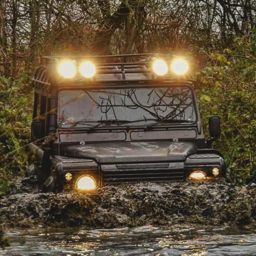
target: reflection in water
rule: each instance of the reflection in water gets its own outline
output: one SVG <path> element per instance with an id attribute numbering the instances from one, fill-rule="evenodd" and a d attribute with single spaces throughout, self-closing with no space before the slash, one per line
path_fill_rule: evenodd
<path id="1" fill-rule="evenodd" d="M 6 233 L 9 238 L 12 245 L 4 251 L 0 250 L 0 255 L 24 256 L 31 255 L 64 255 L 68 256 L 97 255 L 153 255 L 157 256 L 176 255 L 188 256 L 189 255 L 197 256 L 212 255 L 256 255 L 256 235 L 248 231 L 247 234 L 238 230 L 219 229 L 213 230 L 196 230 L 192 228 L 174 228 L 165 229 L 162 227 L 145 226 L 137 228 L 106 229 L 88 230 L 81 229 L 37 230 L 13 230 Z"/>

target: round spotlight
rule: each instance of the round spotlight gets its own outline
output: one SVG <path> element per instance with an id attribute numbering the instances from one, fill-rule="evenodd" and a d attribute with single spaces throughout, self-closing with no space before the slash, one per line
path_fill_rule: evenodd
<path id="1" fill-rule="evenodd" d="M 65 175 L 65 179 L 68 181 L 70 181 L 72 178 L 72 174 L 70 173 L 66 173 Z"/>
<path id="2" fill-rule="evenodd" d="M 189 179 L 196 180 L 198 181 L 206 179 L 206 174 L 204 172 L 200 171 L 195 171 L 191 173 L 189 177 Z"/>
<path id="3" fill-rule="evenodd" d="M 177 59 L 172 62 L 171 67 L 172 72 L 173 72 L 178 75 L 183 75 L 188 72 L 189 67 L 188 62 L 186 60 L 182 59 Z"/>
<path id="4" fill-rule="evenodd" d="M 219 168 L 216 167 L 212 169 L 212 173 L 215 177 L 219 175 L 220 173 L 220 172 Z"/>
<path id="5" fill-rule="evenodd" d="M 79 190 L 88 191 L 96 189 L 96 183 L 94 179 L 92 177 L 88 176 L 82 176 L 78 178 L 77 183 L 77 189 Z"/>
<path id="6" fill-rule="evenodd" d="M 90 78 L 94 76 L 96 73 L 96 68 L 94 64 L 92 62 L 88 61 L 85 61 L 81 63 L 79 68 L 80 74 L 86 78 Z"/>
<path id="7" fill-rule="evenodd" d="M 153 66 L 153 70 L 158 76 L 162 76 L 167 74 L 168 72 L 168 67 L 167 63 L 163 60 L 162 59 L 158 59 L 154 61 Z"/>
<path id="8" fill-rule="evenodd" d="M 65 78 L 73 78 L 76 74 L 76 67 L 75 62 L 70 60 L 65 60 L 67 61 L 63 61 L 59 64 L 58 69 L 59 74 Z"/>

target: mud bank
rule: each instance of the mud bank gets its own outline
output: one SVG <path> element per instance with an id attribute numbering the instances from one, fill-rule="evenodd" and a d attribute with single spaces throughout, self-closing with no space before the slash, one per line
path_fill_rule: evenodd
<path id="1" fill-rule="evenodd" d="M 104 228 L 131 227 L 146 225 L 168 225 L 179 224 L 216 225 L 228 224 L 243 225 L 254 224 L 256 220 L 256 184 L 240 187 L 235 187 L 223 181 L 202 183 L 167 183 L 169 184 L 146 183 L 105 187 L 91 194 L 77 193 L 46 194 L 34 192 L 25 179 L 20 185 L 13 188 L 12 194 L 0 197 L 0 222 L 4 226 L 14 226 L 27 227 L 31 226 L 54 227 L 63 227 L 84 225 L 88 227 Z M 24 187 L 30 189 L 24 193 Z"/>

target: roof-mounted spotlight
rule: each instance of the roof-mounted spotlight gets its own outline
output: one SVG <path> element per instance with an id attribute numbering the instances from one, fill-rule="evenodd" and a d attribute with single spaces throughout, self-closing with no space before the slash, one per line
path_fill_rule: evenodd
<path id="1" fill-rule="evenodd" d="M 80 74 L 86 78 L 90 78 L 94 76 L 96 73 L 96 69 L 95 65 L 91 62 L 89 61 L 85 61 L 80 64 L 79 69 Z"/>
<path id="2" fill-rule="evenodd" d="M 189 69 L 189 66 L 187 61 L 181 58 L 177 59 L 176 59 L 172 62 L 171 67 L 172 72 L 178 75 L 183 75 L 187 73 Z"/>
<path id="3" fill-rule="evenodd" d="M 70 79 L 71 78 L 75 77 L 76 73 L 76 66 L 75 61 L 69 60 L 65 60 L 61 62 L 60 63 L 58 67 L 58 71 L 59 73 L 62 77 Z"/>
<path id="4" fill-rule="evenodd" d="M 168 72 L 168 66 L 166 62 L 164 60 L 160 59 L 156 59 L 153 63 L 153 71 L 159 76 L 163 76 L 167 74 Z"/>

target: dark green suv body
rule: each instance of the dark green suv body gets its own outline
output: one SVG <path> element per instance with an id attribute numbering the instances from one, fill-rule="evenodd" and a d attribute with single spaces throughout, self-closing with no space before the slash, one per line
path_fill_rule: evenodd
<path id="1" fill-rule="evenodd" d="M 154 60 L 161 58 L 168 62 L 170 57 L 150 54 L 126 55 L 90 57 L 91 61 L 95 64 L 92 77 L 83 77 L 80 65 L 89 57 L 70 57 L 66 65 L 67 57 L 45 57 L 45 64 L 37 69 L 33 81 L 35 89 L 34 106 L 30 149 L 35 155 L 34 162 L 28 168 L 29 174 L 36 174 L 44 189 L 48 191 L 59 191 L 72 189 L 91 190 L 98 186 L 115 183 L 149 181 L 171 181 L 191 179 L 214 179 L 225 176 L 225 163 L 220 153 L 211 148 L 211 142 L 219 136 L 220 130 L 218 116 L 211 117 L 209 123 L 211 139 L 205 140 L 193 83 L 184 76 L 177 77 L 169 72 L 165 75 L 158 76 L 152 67 Z M 59 66 L 63 63 L 64 69 L 60 71 Z"/>

